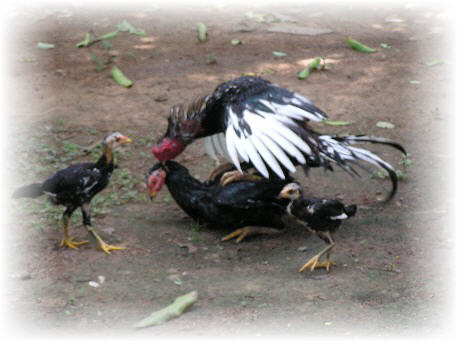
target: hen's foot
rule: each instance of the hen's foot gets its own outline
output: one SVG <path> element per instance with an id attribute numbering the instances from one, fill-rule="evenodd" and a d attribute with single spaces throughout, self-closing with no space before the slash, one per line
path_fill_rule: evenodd
<path id="1" fill-rule="evenodd" d="M 86 240 L 80 241 L 76 241 L 72 240 L 75 238 L 68 236 L 61 240 L 60 247 L 67 247 L 72 249 L 76 249 L 81 245 L 87 244 L 89 242 Z"/>
<path id="2" fill-rule="evenodd" d="M 108 244 L 102 240 L 100 241 L 99 242 L 98 247 L 104 252 L 107 254 L 111 254 L 111 252 L 109 251 L 116 250 L 123 250 L 127 248 L 125 247 L 112 245 Z"/>
<path id="3" fill-rule="evenodd" d="M 227 241 L 232 239 L 237 238 L 235 242 L 239 243 L 245 238 L 248 236 L 252 235 L 261 234 L 280 234 L 282 231 L 273 228 L 259 227 L 252 227 L 248 226 L 250 227 L 245 227 L 238 229 L 227 235 L 222 238 L 221 241 Z"/>

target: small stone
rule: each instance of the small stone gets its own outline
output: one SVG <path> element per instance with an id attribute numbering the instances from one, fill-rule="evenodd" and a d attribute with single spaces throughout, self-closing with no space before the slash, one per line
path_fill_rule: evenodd
<path id="1" fill-rule="evenodd" d="M 94 281 L 89 281 L 88 284 L 90 286 L 96 288 L 100 287 L 100 284 Z"/>
<path id="2" fill-rule="evenodd" d="M 97 277 L 99 284 L 103 284 L 106 278 L 105 277 L 105 276 L 100 275 Z"/>
<path id="3" fill-rule="evenodd" d="M 159 95 L 153 99 L 157 102 L 165 102 L 169 99 L 168 98 L 166 94 L 161 94 Z"/>
<path id="4" fill-rule="evenodd" d="M 297 251 L 302 252 L 303 252 L 307 251 L 308 247 L 306 246 L 302 246 L 298 248 Z"/>

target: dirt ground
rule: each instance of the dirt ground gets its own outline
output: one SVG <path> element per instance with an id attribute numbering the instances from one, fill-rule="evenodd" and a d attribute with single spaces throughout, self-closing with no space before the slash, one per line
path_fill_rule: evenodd
<path id="1" fill-rule="evenodd" d="M 451 208 L 450 169 L 451 152 L 445 147 L 449 137 L 451 67 L 449 14 L 444 8 L 412 3 L 397 6 L 308 4 L 231 6 L 224 3 L 201 2 L 197 5 L 149 5 L 120 8 L 91 8 L 71 3 L 50 7 L 31 5 L 9 9 L 7 20 L 9 47 L 5 52 L 10 76 L 7 105 L 10 140 L 8 171 L 15 176 L 4 191 L 9 195 L 16 186 L 40 180 L 66 164 L 95 159 L 99 149 L 86 156 L 81 147 L 90 146 L 111 131 L 119 130 L 135 141 L 117 154 L 118 166 L 111 183 L 94 206 L 93 224 L 108 241 L 128 246 L 126 250 L 107 256 L 92 245 L 75 250 L 57 248 L 63 233 L 58 220 L 62 211 L 45 204 L 45 200 L 5 201 L 11 217 L 3 229 L 6 267 L 5 308 L 10 329 L 17 334 L 42 334 L 52 336 L 131 337 L 170 336 L 264 337 L 269 336 L 382 337 L 443 336 L 450 330 L 448 314 L 452 309 L 452 227 L 448 222 Z M 391 138 L 403 144 L 410 154 L 411 166 L 400 166 L 401 155 L 391 149 L 368 146 L 404 173 L 398 194 L 390 204 L 378 205 L 375 198 L 388 192 L 389 181 L 367 176 L 355 180 L 339 170 L 329 174 L 316 169 L 306 178 L 300 170 L 297 175 L 311 194 L 359 204 L 359 213 L 339 230 L 333 257 L 337 264 L 328 275 L 324 270 L 301 273 L 296 272 L 324 243 L 303 230 L 291 229 L 278 236 L 256 236 L 239 243 L 219 241 L 226 232 L 196 226 L 174 203 L 166 189 L 151 203 L 142 189 L 143 174 L 154 161 L 150 148 L 165 130 L 169 107 L 212 91 L 220 82 L 252 72 L 310 98 L 334 120 L 351 121 L 349 126 L 319 128 L 341 134 L 365 133 Z M 119 86 L 110 77 L 111 64 L 98 73 L 87 48 L 74 47 L 90 29 L 98 36 L 114 30 L 124 20 L 145 31 L 145 35 L 121 34 L 111 40 L 110 54 L 116 55 L 116 63 L 135 84 L 128 90 Z M 157 327 L 136 331 L 131 325 L 190 290 L 199 291 L 199 300 L 184 316 Z M 202 142 L 193 143 L 178 159 L 195 175 L 204 178 L 216 164 L 205 155 Z M 295 76 L 316 55 L 326 58 L 326 70 L 314 73 L 304 82 Z M 325 34 L 309 35 L 269 32 L 279 25 L 329 30 Z M 344 41 L 348 35 L 379 49 L 375 54 L 362 54 L 348 48 Z M 80 239 L 86 238 L 79 214 L 73 216 L 71 232 Z M 198 43 L 196 22 L 205 22 L 209 32 L 209 42 Z M 393 130 L 376 127 L 378 120 L 395 124 Z M 54 43 L 55 49 L 38 49 L 37 42 Z M 90 50 L 99 56 L 105 56 L 101 43 Z M 207 58 L 215 52 L 218 62 L 209 65 Z M 273 51 L 287 52 L 287 57 L 273 57 Z M 231 45 L 234 38 L 244 41 L 242 45 Z M 101 286 L 91 287 L 91 280 Z"/>

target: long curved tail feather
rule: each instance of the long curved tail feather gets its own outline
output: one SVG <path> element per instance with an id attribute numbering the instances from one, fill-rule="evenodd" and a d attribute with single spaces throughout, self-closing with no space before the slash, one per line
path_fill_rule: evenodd
<path id="1" fill-rule="evenodd" d="M 320 135 L 318 138 L 321 146 L 320 151 L 320 156 L 325 160 L 332 161 L 341 167 L 350 174 L 355 176 L 359 176 L 355 169 L 348 164 L 358 165 L 362 170 L 368 170 L 358 162 L 363 161 L 376 166 L 386 171 L 391 179 L 392 185 L 391 192 L 385 200 L 387 202 L 393 198 L 398 188 L 398 177 L 393 167 L 375 154 L 369 151 L 352 145 L 356 143 L 363 143 L 367 142 L 371 143 L 388 145 L 399 150 L 406 155 L 406 150 L 399 144 L 393 141 L 384 138 L 365 136 L 338 136 Z"/>

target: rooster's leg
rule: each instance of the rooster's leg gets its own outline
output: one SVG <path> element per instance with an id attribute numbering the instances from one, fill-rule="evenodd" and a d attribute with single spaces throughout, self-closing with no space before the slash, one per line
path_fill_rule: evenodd
<path id="1" fill-rule="evenodd" d="M 335 247 L 335 243 L 332 236 L 330 232 L 325 232 L 321 234 L 325 237 L 325 242 L 329 245 L 312 258 L 305 264 L 300 268 L 299 272 L 304 272 L 308 267 L 313 272 L 315 268 L 326 268 L 327 272 L 329 272 L 332 265 L 336 265 L 330 259 L 331 250 Z M 319 258 L 324 254 L 326 254 L 326 261 L 320 263 Z"/>
<path id="2" fill-rule="evenodd" d="M 83 217 L 83 223 L 88 232 L 94 237 L 100 249 L 107 254 L 111 254 L 110 251 L 113 250 L 123 250 L 126 248 L 121 246 L 116 246 L 108 244 L 104 241 L 92 227 L 91 222 L 89 211 L 89 205 L 84 203 L 81 207 L 81 209 Z"/>
<path id="3" fill-rule="evenodd" d="M 67 208 L 64 213 L 62 218 L 64 231 L 64 239 L 60 242 L 60 247 L 64 247 L 65 246 L 73 249 L 77 249 L 79 245 L 80 246 L 89 242 L 86 240 L 80 241 L 76 241 L 72 240 L 75 239 L 69 235 L 68 230 L 68 229 L 70 218 L 72 214 L 76 208 L 74 207 L 67 207 Z"/>
<path id="4" fill-rule="evenodd" d="M 212 181 L 216 178 L 222 173 L 224 173 L 234 168 L 234 165 L 232 163 L 226 162 L 217 167 L 212 170 L 208 177 L 209 182 L 210 181 Z"/>
<path id="5" fill-rule="evenodd" d="M 279 234 L 283 232 L 282 230 L 278 230 L 274 228 L 260 227 L 252 226 L 248 226 L 236 230 L 222 238 L 221 241 L 227 241 L 236 238 L 236 243 L 240 243 L 242 240 L 248 236 L 258 234 Z"/>
<path id="6" fill-rule="evenodd" d="M 262 177 L 257 175 L 244 174 L 240 172 L 237 170 L 233 171 L 230 171 L 223 174 L 220 180 L 220 182 L 222 186 L 226 186 L 231 183 L 241 181 L 257 181 L 262 180 Z"/>

